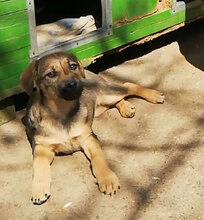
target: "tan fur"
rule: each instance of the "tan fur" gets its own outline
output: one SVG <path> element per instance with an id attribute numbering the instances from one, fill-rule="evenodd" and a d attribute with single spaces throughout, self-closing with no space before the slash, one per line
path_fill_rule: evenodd
<path id="1" fill-rule="evenodd" d="M 115 106 L 119 111 L 122 117 L 129 118 L 130 118 L 134 117 L 135 113 L 135 106 L 132 105 L 127 101 L 123 99 L 122 100 L 115 105 Z"/>
<path id="2" fill-rule="evenodd" d="M 54 151 L 53 151 L 48 147 L 50 146 L 42 145 L 36 145 L 34 154 L 33 169 L 33 173 L 32 192 L 33 192 L 32 199 L 34 203 L 39 203 L 48 199 L 50 195 L 50 165 L 52 162 L 54 158 Z"/>
<path id="3" fill-rule="evenodd" d="M 32 93 L 33 85 L 35 74 L 35 70 L 36 62 L 32 62 L 28 67 L 23 73 L 20 78 L 21 84 L 24 89 L 28 95 L 31 95 Z"/>
<path id="4" fill-rule="evenodd" d="M 123 117 L 133 117 L 136 109 L 127 101 L 122 99 L 130 95 L 135 95 L 143 98 L 153 103 L 163 103 L 165 97 L 161 93 L 155 90 L 145 88 L 132 83 L 126 83 L 123 85 L 112 85 L 100 77 L 86 70 L 85 72 L 80 62 L 72 55 L 61 53 L 56 53 L 44 57 L 39 60 L 37 66 L 33 62 L 21 76 L 22 85 L 29 94 L 31 93 L 34 80 L 39 90 L 32 95 L 31 107 L 27 110 L 27 133 L 31 140 L 34 153 L 33 178 L 32 197 L 34 204 L 41 204 L 49 198 L 50 194 L 50 166 L 55 154 L 62 153 L 72 153 L 76 151 L 82 150 L 90 160 L 93 172 L 99 186 L 100 191 L 106 194 L 110 195 L 116 192 L 120 187 L 118 178 L 114 172 L 110 169 L 105 159 L 99 142 L 92 130 L 92 122 L 94 117 L 105 111 L 110 107 L 115 106 Z M 77 82 L 83 82 L 84 87 L 81 95 L 74 100 L 61 98 L 58 91 L 60 86 L 63 86 L 66 81 L 74 78 Z M 70 69 L 70 62 L 77 62 L 77 70 Z M 51 78 L 47 77 L 50 71 L 55 71 L 57 75 Z M 34 126 L 35 133 L 31 132 Z"/>

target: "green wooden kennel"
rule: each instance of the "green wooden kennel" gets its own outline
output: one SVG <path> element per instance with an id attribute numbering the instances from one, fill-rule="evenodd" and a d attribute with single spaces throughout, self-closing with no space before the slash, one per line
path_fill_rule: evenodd
<path id="1" fill-rule="evenodd" d="M 59 50 L 68 51 L 74 54 L 87 65 L 99 55 L 110 50 L 133 43 L 141 43 L 150 40 L 159 35 L 183 26 L 187 23 L 200 18 L 204 16 L 204 1 L 200 0 L 188 0 L 184 1 L 170 0 L 83 0 L 77 1 L 72 0 L 68 1 L 64 0 L 43 0 L 0 0 L 0 124 L 8 120 L 13 113 L 13 107 L 9 106 L 9 102 L 5 102 L 9 97 L 22 92 L 19 82 L 19 77 L 23 70 L 26 68 L 30 61 L 50 52 Z M 71 39 L 60 42 L 43 46 L 38 46 L 36 27 L 57 20 L 65 18 L 75 18 L 86 15 L 92 15 L 93 13 L 98 20 L 98 24 L 96 29 L 88 33 L 82 35 L 78 34 Z"/>

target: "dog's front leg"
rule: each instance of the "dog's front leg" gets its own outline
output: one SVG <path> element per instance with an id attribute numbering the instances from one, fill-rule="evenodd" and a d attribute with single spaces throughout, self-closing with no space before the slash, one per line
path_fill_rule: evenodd
<path id="1" fill-rule="evenodd" d="M 97 182 L 99 186 L 99 190 L 103 193 L 108 195 L 115 194 L 116 192 L 120 187 L 118 178 L 114 172 L 110 169 L 106 161 L 99 142 L 97 138 L 93 135 L 90 135 L 89 137 L 84 140 L 81 144 L 82 148 L 83 148 L 84 152 L 89 159 L 90 160 L 93 173 L 96 178 Z"/>
<path id="2" fill-rule="evenodd" d="M 33 204 L 35 204 L 39 205 L 47 201 L 50 196 L 50 178 L 51 168 L 50 166 L 54 158 L 54 152 L 47 146 L 40 145 L 36 145 L 35 148 L 34 152 L 33 171 L 32 191 L 32 198 Z"/>

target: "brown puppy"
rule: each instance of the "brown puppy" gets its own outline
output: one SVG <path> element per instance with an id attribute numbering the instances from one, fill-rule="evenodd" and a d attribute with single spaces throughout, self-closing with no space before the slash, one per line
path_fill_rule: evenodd
<path id="1" fill-rule="evenodd" d="M 90 161 L 93 173 L 97 181 L 100 191 L 110 195 L 116 192 L 119 188 L 119 181 L 117 176 L 109 167 L 105 159 L 99 142 L 92 130 L 92 124 L 94 116 L 98 115 L 111 107 L 115 106 L 123 117 L 133 117 L 135 110 L 133 106 L 122 98 L 132 95 L 135 95 L 143 98 L 153 103 L 163 103 L 165 97 L 160 92 L 142 87 L 132 83 L 126 83 L 121 86 L 110 84 L 100 77 L 90 72 L 85 70 L 75 56 L 62 52 L 48 55 L 36 61 L 31 63 L 21 76 L 21 82 L 24 89 L 31 97 L 25 120 L 27 135 L 32 147 L 34 159 L 33 166 L 32 199 L 34 204 L 41 204 L 47 200 L 50 196 L 50 166 L 54 158 L 55 154 L 62 153 L 68 154 L 77 151 L 82 150 Z M 37 86 L 37 90 L 33 93 L 33 83 L 35 82 Z"/>

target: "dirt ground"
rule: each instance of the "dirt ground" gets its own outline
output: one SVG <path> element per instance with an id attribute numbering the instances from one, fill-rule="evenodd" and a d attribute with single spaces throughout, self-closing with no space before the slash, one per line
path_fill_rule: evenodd
<path id="1" fill-rule="evenodd" d="M 204 220 L 204 74 L 204 21 L 199 21 L 185 28 L 141 46 L 128 49 L 119 54 L 108 55 L 104 58 L 112 62 L 115 66 L 107 69 L 99 74 L 111 81 L 133 81 L 145 86 L 160 90 L 165 93 L 166 99 L 164 105 L 157 105 L 149 103 L 141 99 L 131 98 L 130 102 L 136 106 L 136 116 L 131 119 L 122 118 L 116 109 L 111 109 L 94 121 L 94 130 L 103 145 L 103 149 L 110 165 L 120 178 L 121 186 L 121 191 L 112 197 L 101 194 L 98 190 L 89 168 L 89 163 L 81 151 L 70 156 L 56 157 L 52 167 L 51 198 L 44 204 L 40 206 L 35 206 L 30 202 L 31 195 L 32 161 L 31 149 L 27 140 L 21 120 L 24 111 L 19 112 L 16 119 L 0 127 L 0 219 L 45 220 L 76 220 L 80 219 L 87 220 L 164 220 L 168 219 L 191 220 Z M 99 60 L 96 65 L 104 60 Z M 67 208 L 63 207 L 69 203 Z"/>

